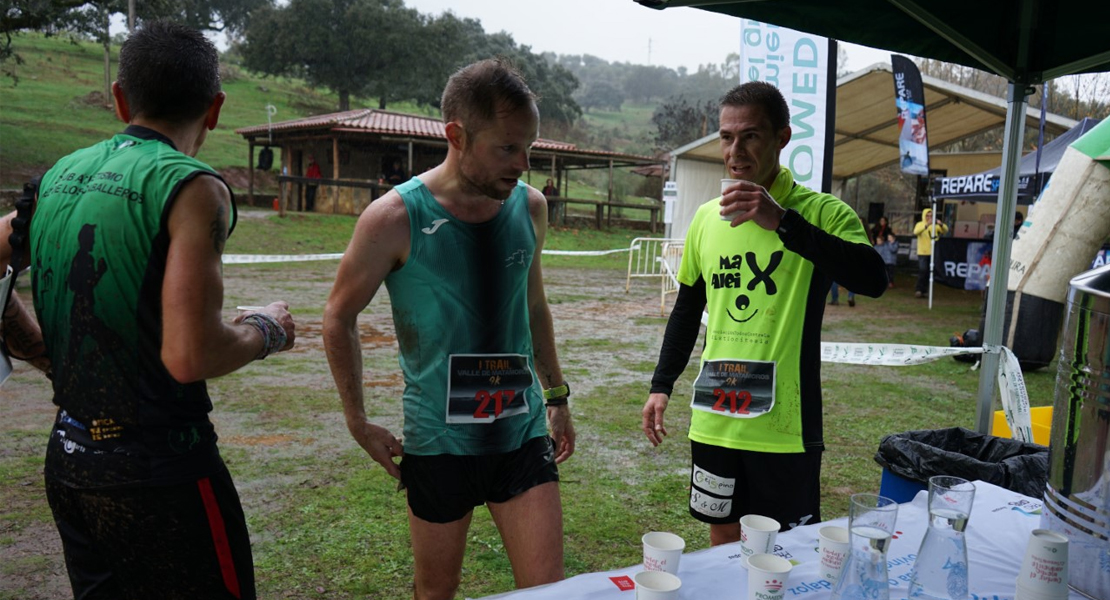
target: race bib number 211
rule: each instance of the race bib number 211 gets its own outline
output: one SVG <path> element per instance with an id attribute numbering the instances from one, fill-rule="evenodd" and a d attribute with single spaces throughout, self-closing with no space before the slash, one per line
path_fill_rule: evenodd
<path id="1" fill-rule="evenodd" d="M 457 354 L 449 356 L 449 375 L 446 423 L 488 423 L 513 415 L 528 413 L 529 409 L 526 399 L 526 392 L 533 384 L 533 374 L 526 357 L 518 354 L 498 354 L 466 355 Z"/>

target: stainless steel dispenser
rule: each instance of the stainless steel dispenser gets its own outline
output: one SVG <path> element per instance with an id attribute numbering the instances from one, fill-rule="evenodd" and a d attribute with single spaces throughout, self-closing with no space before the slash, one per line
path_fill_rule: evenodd
<path id="1" fill-rule="evenodd" d="M 1067 314 L 1062 335 L 1055 392 L 1049 461 L 1049 475 L 1041 526 L 1065 534 L 1069 539 L 1069 574 L 1071 588 L 1095 599 L 1110 599 L 1110 265 L 1081 274 L 1071 280 L 1067 304 Z"/>

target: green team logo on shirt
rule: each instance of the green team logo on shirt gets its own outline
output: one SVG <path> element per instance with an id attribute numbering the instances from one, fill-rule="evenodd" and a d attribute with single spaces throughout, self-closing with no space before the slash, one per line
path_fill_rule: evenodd
<path id="1" fill-rule="evenodd" d="M 711 284 L 715 290 L 734 289 L 739 291 L 731 307 L 726 309 L 729 318 L 738 323 L 745 323 L 755 317 L 759 312 L 759 307 L 753 307 L 751 299 L 746 292 L 754 292 L 761 283 L 767 296 L 774 296 L 777 292 L 777 287 L 771 276 L 783 259 L 783 251 L 774 251 L 765 265 L 760 265 L 757 255 L 753 252 L 747 252 L 743 255 L 719 256 L 719 271 L 712 273 Z"/>

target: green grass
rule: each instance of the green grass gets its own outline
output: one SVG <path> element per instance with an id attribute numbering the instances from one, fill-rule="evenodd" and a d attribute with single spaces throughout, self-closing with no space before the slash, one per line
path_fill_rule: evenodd
<path id="1" fill-rule="evenodd" d="M 583 120 L 591 127 L 615 127 L 630 130 L 641 130 L 650 126 L 651 118 L 656 106 L 652 105 L 625 103 L 619 111 L 592 110 L 583 114 Z"/>
<path id="2" fill-rule="evenodd" d="M 124 128 L 113 112 L 104 105 L 104 66 L 102 46 L 91 42 L 72 43 L 61 37 L 46 37 L 31 32 L 14 37 L 13 48 L 25 59 L 25 64 L 13 67 L 19 77 L 18 85 L 8 79 L 0 79 L 0 139 L 4 140 L 4 151 L 0 156 L 0 186 L 11 187 L 19 185 L 25 172 L 45 169 L 59 158 L 79 148 L 96 142 Z M 266 104 L 277 107 L 276 121 L 335 111 L 335 97 L 325 91 L 307 89 L 301 81 L 251 76 L 235 67 L 225 67 L 224 90 L 229 97 L 222 111 L 220 124 L 210 135 L 198 157 L 218 169 L 246 164 L 246 143 L 233 129 L 266 122 Z M 112 75 L 116 73 L 118 46 L 113 46 Z"/>

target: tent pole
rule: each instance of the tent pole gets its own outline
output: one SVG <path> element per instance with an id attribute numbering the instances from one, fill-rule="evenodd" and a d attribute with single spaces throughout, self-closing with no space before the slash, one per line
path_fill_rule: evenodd
<path id="1" fill-rule="evenodd" d="M 938 236 L 938 229 L 936 225 L 937 216 L 936 207 L 936 199 L 930 191 L 931 209 L 931 215 L 932 223 L 926 224 L 930 239 L 930 264 L 928 298 L 928 309 L 931 310 L 933 306 L 934 276 L 935 270 L 935 254 L 936 240 Z"/>
<path id="2" fill-rule="evenodd" d="M 1000 178 L 1000 188 L 993 242 L 991 275 L 988 290 L 985 329 L 983 336 L 983 347 L 995 347 L 1001 344 L 1008 285 L 1009 264 L 1012 245 L 1012 227 L 1016 205 L 1019 161 L 1023 140 L 1027 103 L 1026 96 L 1032 91 L 1025 84 L 1010 82 L 1008 89 L 1008 103 Z M 984 352 L 979 382 L 976 427 L 977 432 L 988 434 L 992 426 L 994 396 L 1000 357 L 998 353 Z"/>

